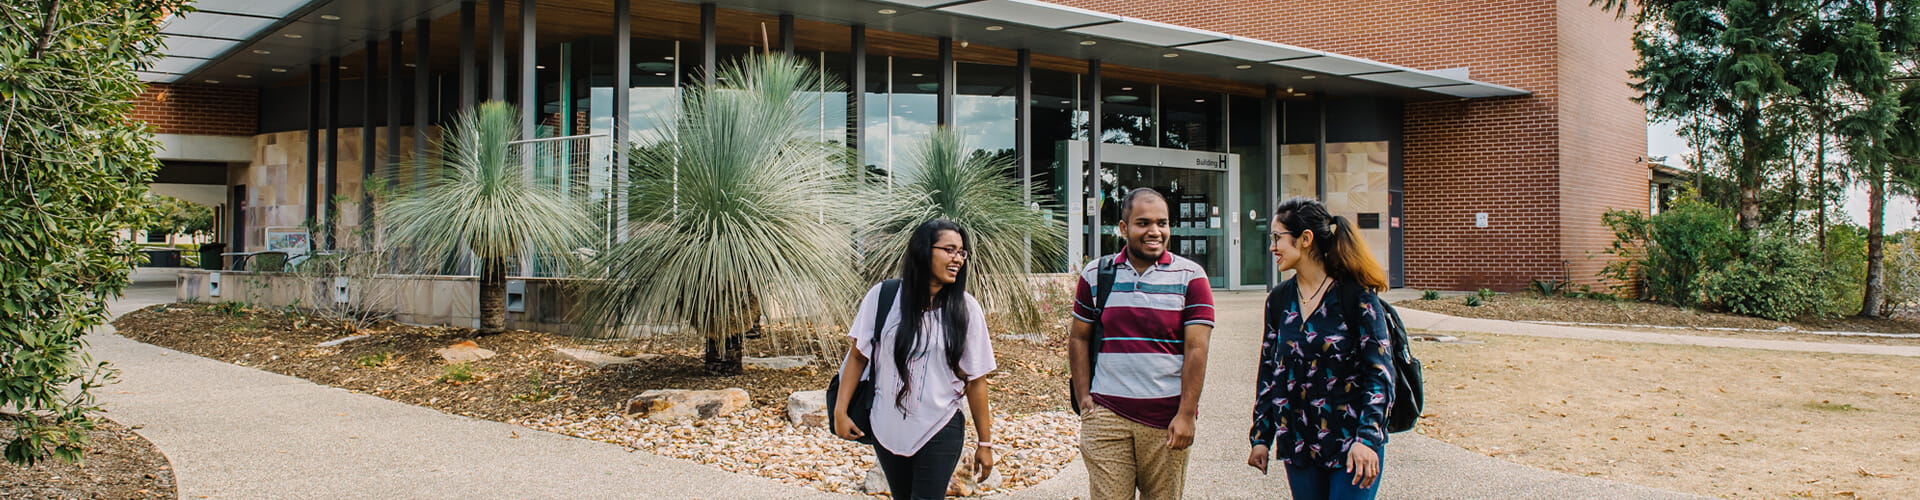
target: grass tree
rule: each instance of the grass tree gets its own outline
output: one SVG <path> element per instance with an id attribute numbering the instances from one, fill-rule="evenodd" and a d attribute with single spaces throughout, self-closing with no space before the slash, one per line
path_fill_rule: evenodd
<path id="1" fill-rule="evenodd" d="M 968 151 L 963 137 L 946 127 L 936 129 L 914 152 L 910 160 L 912 168 L 896 173 L 892 184 L 870 183 L 862 186 L 860 239 L 866 248 L 861 268 L 871 281 L 897 275 L 900 257 L 914 228 L 928 219 L 943 218 L 955 221 L 969 231 L 974 281 L 968 285 L 988 308 L 1027 328 L 1036 328 L 1043 320 L 1036 293 L 1027 278 L 1029 262 L 1052 262 L 1064 258 L 1066 236 L 1060 222 L 1023 200 L 1040 198 L 1027 192 L 1018 179 L 1016 166 L 1007 157 Z"/>
<path id="2" fill-rule="evenodd" d="M 422 161 L 429 178 L 423 188 L 398 194 L 394 200 L 379 208 L 377 218 L 388 239 L 431 260 L 447 258 L 470 250 L 481 264 L 479 298 L 481 333 L 496 333 L 504 329 L 506 273 L 510 260 L 541 254 L 565 255 L 587 237 L 592 226 L 586 207 L 572 199 L 560 187 L 534 179 L 522 156 L 524 146 L 513 143 L 520 139 L 520 113 L 515 107 L 501 102 L 487 102 L 457 116 L 447 128 L 440 145 L 441 157 Z"/>
<path id="3" fill-rule="evenodd" d="M 817 89 L 840 87 L 803 60 L 778 55 L 752 56 L 718 70 L 715 84 L 690 87 L 682 96 L 679 112 L 658 142 L 636 145 L 631 156 L 629 219 L 625 241 L 615 242 L 584 267 L 582 321 L 602 331 L 615 325 L 685 324 L 705 338 L 705 371 L 716 376 L 740 373 L 745 333 L 761 314 L 834 320 L 843 318 L 863 289 L 853 268 L 855 257 L 846 222 L 845 149 L 809 138 L 817 133 Z"/>

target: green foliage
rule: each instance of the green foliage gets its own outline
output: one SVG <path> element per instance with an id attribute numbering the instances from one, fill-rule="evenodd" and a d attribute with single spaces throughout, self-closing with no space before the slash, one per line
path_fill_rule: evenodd
<path id="1" fill-rule="evenodd" d="M 147 203 L 159 216 L 145 228 L 150 233 L 201 235 L 213 230 L 213 208 L 172 197 L 160 195 L 149 195 Z"/>
<path id="2" fill-rule="evenodd" d="M 543 371 L 536 371 L 527 375 L 526 381 L 529 386 L 528 392 L 514 394 L 510 397 L 516 400 L 532 403 L 544 402 L 553 399 L 559 395 L 559 388 L 545 383 L 545 376 Z"/>
<path id="3" fill-rule="evenodd" d="M 379 223 L 396 245 L 413 248 L 419 255 L 448 258 L 470 251 L 482 262 L 479 305 L 482 332 L 497 332 L 504 329 L 505 274 L 508 259 L 534 254 L 565 257 L 587 238 L 592 226 L 587 208 L 569 197 L 562 187 L 534 181 L 523 161 L 526 147 L 511 143 L 520 139 L 520 112 L 511 105 L 495 101 L 484 103 L 453 118 L 440 145 L 443 154 L 414 170 L 432 172 L 423 188 L 404 193 L 378 211 Z"/>
<path id="4" fill-rule="evenodd" d="M 1566 292 L 1569 286 L 1569 282 L 1553 279 L 1547 279 L 1543 280 L 1532 280 L 1529 284 L 1529 289 L 1534 293 L 1545 296 L 1556 296 L 1561 295 Z"/>
<path id="5" fill-rule="evenodd" d="M 1825 314 L 1831 306 L 1829 283 L 1837 273 L 1826 264 L 1815 248 L 1787 234 L 1760 234 L 1744 258 L 1707 270 L 1699 275 L 1696 287 L 1700 305 L 1722 308 L 1733 313 L 1782 321 Z"/>
<path id="6" fill-rule="evenodd" d="M 126 118 L 141 87 L 133 72 L 148 67 L 158 56 L 161 13 L 183 11 L 182 2 L 169 0 L 99 0 L 55 2 L 0 2 L 0 236 L 0 351 L 0 406 L 19 416 L 3 454 L 13 464 L 32 464 L 51 455 L 70 462 L 80 460 L 96 406 L 92 393 L 112 372 L 83 353 L 82 334 L 107 320 L 106 300 L 119 295 L 137 258 L 133 245 L 116 239 L 117 231 L 148 227 L 152 216 L 142 203 L 147 181 L 158 167 L 153 155 L 157 145 L 142 124 Z"/>
<path id="7" fill-rule="evenodd" d="M 470 362 L 460 362 L 456 363 L 451 363 L 443 366 L 443 372 L 441 376 L 438 380 L 444 382 L 456 384 L 470 382 L 477 379 L 479 369 Z"/>
<path id="8" fill-rule="evenodd" d="M 216 303 L 211 307 L 214 311 L 219 312 L 233 318 L 237 318 L 245 316 L 248 312 L 249 308 L 245 302 L 234 301 Z"/>
<path id="9" fill-rule="evenodd" d="M 382 350 L 377 352 L 360 356 L 355 359 L 355 364 L 364 368 L 383 368 L 389 366 L 393 360 L 393 352 L 390 350 Z"/>
<path id="10" fill-rule="evenodd" d="M 1440 292 L 1435 290 L 1427 290 L 1422 292 L 1422 300 L 1440 300 L 1441 296 Z"/>
<path id="11" fill-rule="evenodd" d="M 1479 307 L 1483 305 L 1485 301 L 1480 294 L 1473 294 L 1465 296 L 1464 305 L 1471 307 Z"/>
<path id="12" fill-rule="evenodd" d="M 1026 192 L 1018 178 L 1016 166 L 1006 157 L 969 151 L 961 136 L 945 126 L 935 130 L 913 154 L 914 167 L 894 176 L 891 186 L 883 180 L 862 185 L 858 237 L 864 249 L 862 267 L 868 283 L 899 276 L 900 260 L 913 230 L 928 220 L 945 217 L 967 230 L 971 252 L 968 288 L 989 311 L 1006 315 L 1022 329 L 1036 329 L 1053 318 L 1040 314 L 1034 287 L 1027 278 L 1027 263 L 1057 261 L 1065 256 L 1066 240 L 1064 228 L 1044 210 L 1022 202 L 1030 197 L 1039 200 L 1039 194 Z M 1032 244 L 1032 259 L 1026 258 L 1029 240 Z"/>
<path id="13" fill-rule="evenodd" d="M 1732 211 L 1709 205 L 1689 196 L 1675 201 L 1670 209 L 1650 218 L 1637 211 L 1610 211 L 1603 216 L 1603 221 L 1617 235 L 1607 251 L 1617 257 L 1603 269 L 1602 276 L 1648 300 L 1671 305 L 1693 306 L 1697 297 L 1693 289 L 1697 275 L 1733 260 L 1744 238 L 1735 228 Z"/>
<path id="14" fill-rule="evenodd" d="M 1497 295 L 1497 292 L 1486 288 L 1482 288 L 1477 291 L 1476 294 L 1482 301 L 1489 301 Z"/>
<path id="15" fill-rule="evenodd" d="M 1867 277 L 1867 235 L 1865 229 L 1851 224 L 1838 224 L 1829 227 L 1826 242 L 1826 251 L 1822 261 L 1833 271 L 1832 279 L 1823 282 L 1827 300 L 1820 312 L 1821 316 L 1834 316 L 1850 314 L 1860 311 Z"/>
<path id="16" fill-rule="evenodd" d="M 743 336 L 763 311 L 817 323 L 844 322 L 864 288 L 855 269 L 855 250 L 848 230 L 850 190 L 844 148 L 816 140 L 818 89 L 840 89 L 808 62 L 776 55 L 752 57 L 721 67 L 715 85 L 689 88 L 659 144 L 639 144 L 631 152 L 629 225 L 619 230 L 627 237 L 600 252 L 580 273 L 594 279 L 585 283 L 580 318 L 594 332 L 620 332 L 620 325 L 687 324 L 706 339 L 706 371 L 719 375 L 740 373 Z"/>

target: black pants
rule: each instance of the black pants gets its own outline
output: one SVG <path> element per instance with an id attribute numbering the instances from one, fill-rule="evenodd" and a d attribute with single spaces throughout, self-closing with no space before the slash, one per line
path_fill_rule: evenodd
<path id="1" fill-rule="evenodd" d="M 965 429 L 965 416 L 956 411 L 954 417 L 912 456 L 901 456 L 893 453 L 876 443 L 875 447 L 877 460 L 887 480 L 894 499 L 922 500 L 926 499 L 945 500 L 948 485 L 964 449 Z"/>

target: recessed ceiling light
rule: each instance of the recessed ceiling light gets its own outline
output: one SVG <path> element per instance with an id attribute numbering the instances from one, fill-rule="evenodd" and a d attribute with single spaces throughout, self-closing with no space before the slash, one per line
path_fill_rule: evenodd
<path id="1" fill-rule="evenodd" d="M 1309 80 L 1317 78 L 1317 75 L 1305 75 L 1301 77 L 1304 80 Z"/>
<path id="2" fill-rule="evenodd" d="M 910 75 L 913 77 L 922 77 L 925 75 L 922 73 L 911 73 Z"/>
<path id="3" fill-rule="evenodd" d="M 333 21 L 337 21 L 341 19 L 341 17 L 336 15 L 321 15 L 320 18 L 324 20 Z"/>
<path id="4" fill-rule="evenodd" d="M 1179 54 L 1177 53 L 1166 53 L 1162 55 L 1162 57 L 1167 58 L 1174 58 L 1179 56 Z"/>
<path id="5" fill-rule="evenodd" d="M 880 9 L 876 12 L 883 15 L 889 15 L 896 14 L 898 10 L 892 9 Z"/>
<path id="6" fill-rule="evenodd" d="M 1194 102 L 1199 103 L 1203 103 L 1207 101 L 1204 99 L 1195 99 Z"/>
<path id="7" fill-rule="evenodd" d="M 404 63 L 404 67 L 411 68 L 415 67 L 417 66 L 413 63 Z"/>
<path id="8" fill-rule="evenodd" d="M 1004 27 L 995 25 L 997 26 L 988 26 L 983 29 L 990 31 L 1000 31 L 1004 29 Z"/>
<path id="9" fill-rule="evenodd" d="M 1093 40 L 1083 40 L 1079 42 L 1080 45 L 1087 46 L 1095 45 L 1097 42 Z"/>
<path id="10" fill-rule="evenodd" d="M 337 67 L 341 70 L 345 70 L 349 69 L 349 67 L 344 65 L 342 65 Z"/>
<path id="11" fill-rule="evenodd" d="M 270 71 L 278 73 L 286 73 L 288 70 L 284 68 L 271 68 Z"/>
<path id="12" fill-rule="evenodd" d="M 268 55 L 272 53 L 267 50 L 261 49 L 253 49 L 251 52 L 255 54 L 262 55 Z"/>
<path id="13" fill-rule="evenodd" d="M 282 35 L 286 38 L 293 39 L 299 39 L 303 38 L 303 35 L 296 33 L 287 33 Z"/>
<path id="14" fill-rule="evenodd" d="M 236 74 L 235 77 L 243 79 L 249 79 L 253 78 L 253 75 L 249 74 Z"/>
<path id="15" fill-rule="evenodd" d="M 547 67 L 543 65 L 536 65 L 536 69 L 540 69 L 542 70 L 547 69 Z"/>
<path id="16" fill-rule="evenodd" d="M 662 73 L 654 73 L 655 76 L 660 76 L 662 77 L 667 76 L 667 73 Z"/>
<path id="17" fill-rule="evenodd" d="M 1131 87 L 1121 87 L 1120 90 L 1123 91 L 1130 91 L 1134 89 Z"/>
<path id="18" fill-rule="evenodd" d="M 672 56 L 667 56 L 663 59 L 670 61 L 676 59 Z"/>
<path id="19" fill-rule="evenodd" d="M 1253 66 L 1249 64 L 1243 64 L 1235 66 L 1236 69 L 1243 70 L 1249 69 Z"/>
<path id="20" fill-rule="evenodd" d="M 1286 92 L 1290 94 L 1294 92 L 1293 88 L 1289 88 L 1291 87 L 1287 88 L 1286 87 Z"/>
<path id="21" fill-rule="evenodd" d="M 1308 95 L 1309 94 L 1303 93 L 1295 93 L 1292 95 L 1299 97 L 1304 97 Z"/>
<path id="22" fill-rule="evenodd" d="M 219 80 L 211 79 L 207 79 L 203 81 L 208 84 L 219 84 L 220 82 Z"/>
<path id="23" fill-rule="evenodd" d="M 1061 100 L 1060 103 L 1063 104 L 1069 104 L 1072 102 L 1069 100 Z"/>

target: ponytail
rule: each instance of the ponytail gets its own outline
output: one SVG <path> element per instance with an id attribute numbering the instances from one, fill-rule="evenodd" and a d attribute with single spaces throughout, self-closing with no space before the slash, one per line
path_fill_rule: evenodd
<path id="1" fill-rule="evenodd" d="M 1368 289 L 1376 292 L 1387 291 L 1388 285 L 1384 267 L 1376 260 L 1364 239 L 1360 237 L 1355 226 L 1342 216 L 1334 216 L 1329 227 L 1330 233 L 1326 239 L 1331 240 L 1331 251 L 1322 256 L 1330 275 L 1337 279 L 1352 281 L 1363 285 Z"/>
<path id="2" fill-rule="evenodd" d="M 1282 224 L 1291 235 L 1298 237 L 1302 232 L 1311 231 L 1317 236 L 1307 256 L 1320 262 L 1330 276 L 1337 280 L 1357 283 L 1372 291 L 1378 292 L 1388 290 L 1385 268 L 1376 260 L 1355 226 L 1344 217 L 1330 215 L 1322 202 L 1304 197 L 1296 197 L 1283 202 L 1274 212 L 1276 221 Z"/>

